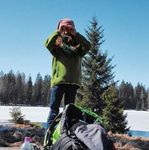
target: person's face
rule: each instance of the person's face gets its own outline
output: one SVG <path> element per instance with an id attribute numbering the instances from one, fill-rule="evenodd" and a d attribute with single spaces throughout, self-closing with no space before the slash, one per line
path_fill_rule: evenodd
<path id="1" fill-rule="evenodd" d="M 74 29 L 70 27 L 62 26 L 60 31 L 62 35 L 72 35 L 72 34 L 74 31 Z"/>

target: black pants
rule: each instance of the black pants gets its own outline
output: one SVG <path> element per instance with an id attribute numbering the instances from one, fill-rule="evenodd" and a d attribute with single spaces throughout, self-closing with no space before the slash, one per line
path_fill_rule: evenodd
<path id="1" fill-rule="evenodd" d="M 59 108 L 61 103 L 61 101 L 64 95 L 64 106 L 65 106 L 70 103 L 74 103 L 75 102 L 75 98 L 77 90 L 79 87 L 80 86 L 69 84 L 60 84 L 55 86 L 54 85 L 51 89 L 50 94 L 50 110 L 49 115 L 47 121 L 47 129 L 51 123 L 56 116 L 59 112 Z"/>

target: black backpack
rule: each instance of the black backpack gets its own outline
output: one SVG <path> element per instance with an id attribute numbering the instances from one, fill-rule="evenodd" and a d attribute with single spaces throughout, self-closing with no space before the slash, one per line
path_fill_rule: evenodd
<path id="1" fill-rule="evenodd" d="M 75 132 L 78 127 L 86 127 L 91 124 L 98 123 L 100 126 L 101 124 L 101 117 L 100 117 L 96 114 L 90 111 L 83 109 L 80 108 L 73 104 L 70 104 L 66 106 L 66 107 L 63 111 L 63 112 L 58 115 L 53 121 L 52 123 L 49 127 L 45 135 L 44 142 L 44 150 L 95 150 L 91 148 L 93 147 L 92 146 L 88 147 L 88 143 L 83 142 L 82 139 L 78 138 Z M 106 140 L 106 146 L 103 147 L 105 148 L 100 150 L 114 150 L 113 142 L 110 140 L 106 133 L 106 131 L 103 132 L 105 133 L 101 135 L 104 136 L 104 143 Z"/>

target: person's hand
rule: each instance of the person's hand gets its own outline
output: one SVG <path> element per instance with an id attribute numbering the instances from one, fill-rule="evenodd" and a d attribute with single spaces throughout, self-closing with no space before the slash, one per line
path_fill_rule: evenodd
<path id="1" fill-rule="evenodd" d="M 61 46 L 62 44 L 62 37 L 59 36 L 56 40 L 55 44 L 57 45 L 55 46 Z"/>

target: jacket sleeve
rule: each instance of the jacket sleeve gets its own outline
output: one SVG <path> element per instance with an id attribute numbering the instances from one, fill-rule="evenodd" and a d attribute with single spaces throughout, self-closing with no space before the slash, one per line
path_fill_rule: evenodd
<path id="1" fill-rule="evenodd" d="M 56 57 L 57 56 L 58 56 L 60 52 L 58 47 L 57 47 L 55 43 L 56 43 L 56 40 L 59 35 L 60 35 L 59 32 L 55 31 L 55 32 L 51 34 L 48 38 L 45 43 L 45 47 L 49 50 L 52 55 Z"/>
<path id="2" fill-rule="evenodd" d="M 63 46 L 59 47 L 61 46 L 56 46 L 56 43 L 55 45 L 57 37 L 61 35 L 60 34 L 59 32 L 55 32 L 51 34 L 48 38 L 45 43 L 45 47 L 49 50 L 52 55 L 56 57 L 59 55 L 61 54 L 59 53 L 63 53 L 68 56 L 68 57 L 73 55 L 74 53 L 75 55 L 75 51 L 72 46 L 71 46 L 67 44 L 63 43 Z"/>
<path id="3" fill-rule="evenodd" d="M 81 45 L 81 47 L 78 51 L 78 52 L 82 57 L 90 50 L 91 46 L 89 41 L 83 36 L 81 34 L 77 32 L 75 36 L 76 41 Z"/>

